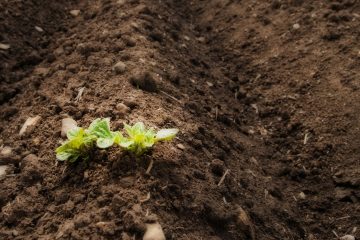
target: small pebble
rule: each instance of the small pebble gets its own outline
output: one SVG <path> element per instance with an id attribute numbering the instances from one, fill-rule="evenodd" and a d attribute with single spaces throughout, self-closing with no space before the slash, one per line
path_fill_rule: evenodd
<path id="1" fill-rule="evenodd" d="M 119 103 L 116 105 L 116 109 L 120 115 L 124 116 L 128 113 L 130 112 L 130 108 L 123 103 Z"/>
<path id="2" fill-rule="evenodd" d="M 293 25 L 293 29 L 295 29 L 296 30 L 300 28 L 300 24 L 297 23 Z"/>
<path id="3" fill-rule="evenodd" d="M 126 2 L 126 0 L 118 0 L 117 3 L 120 7 L 121 6 L 125 4 Z"/>
<path id="4" fill-rule="evenodd" d="M 146 224 L 146 231 L 143 237 L 143 240 L 164 240 L 166 239 L 164 233 L 160 224 L 159 223 L 156 223 L 152 224 Z"/>
<path id="5" fill-rule="evenodd" d="M 6 165 L 1 165 L 0 168 L 0 178 L 7 176 L 6 175 L 6 170 L 10 167 Z"/>
<path id="6" fill-rule="evenodd" d="M 178 148 L 182 150 L 185 150 L 185 146 L 182 144 L 178 144 L 176 145 L 177 147 Z"/>
<path id="7" fill-rule="evenodd" d="M 136 45 L 136 40 L 133 38 L 129 37 L 125 39 L 125 42 L 128 47 L 135 47 Z"/>
<path id="8" fill-rule="evenodd" d="M 66 137 L 68 131 L 69 131 L 77 127 L 77 123 L 74 119 L 70 118 L 65 118 L 63 119 L 62 120 L 61 135 L 62 137 Z"/>
<path id="9" fill-rule="evenodd" d="M 10 46 L 11 45 L 7 44 L 0 43 L 0 49 L 2 50 L 6 50 L 10 48 Z"/>
<path id="10" fill-rule="evenodd" d="M 80 14 L 80 10 L 72 10 L 71 9 L 70 14 L 75 17 L 79 15 Z"/>
<path id="11" fill-rule="evenodd" d="M 28 132 L 28 130 L 32 127 L 34 127 L 40 122 L 41 118 L 39 115 L 34 117 L 29 117 L 25 122 L 19 132 L 20 137 L 21 136 Z"/>
<path id="12" fill-rule="evenodd" d="M 123 62 L 119 61 L 121 62 L 117 62 L 113 67 L 113 71 L 117 74 L 121 74 L 125 72 L 126 70 L 126 66 Z"/>
<path id="13" fill-rule="evenodd" d="M 41 27 L 35 26 L 35 29 L 39 32 L 44 32 L 44 31 Z"/>
<path id="14" fill-rule="evenodd" d="M 0 155 L 6 156 L 10 156 L 12 153 L 12 149 L 11 147 L 5 146 L 6 147 L 2 147 L 0 153 Z"/>
<path id="15" fill-rule="evenodd" d="M 206 41 L 204 37 L 201 37 L 197 38 L 197 41 L 201 43 L 205 43 L 205 41 Z"/>
<path id="16" fill-rule="evenodd" d="M 306 194 L 305 196 L 304 192 L 300 192 L 299 194 L 299 198 L 303 200 L 306 199 Z"/>
<path id="17" fill-rule="evenodd" d="M 339 239 L 341 240 L 355 240 L 355 237 L 351 235 L 344 235 L 344 236 Z"/>

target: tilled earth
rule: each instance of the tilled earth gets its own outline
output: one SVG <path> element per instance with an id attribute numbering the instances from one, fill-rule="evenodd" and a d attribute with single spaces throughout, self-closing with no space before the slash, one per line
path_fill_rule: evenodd
<path id="1" fill-rule="evenodd" d="M 0 239 L 142 239 L 147 221 L 156 221 L 161 224 L 167 239 L 305 239 L 312 240 L 337 239 L 347 234 L 359 238 L 360 210 L 360 4 L 357 0 L 317 1 L 289 0 L 258 1 L 250 0 L 210 0 L 206 1 L 164 0 L 115 0 L 41 1 L 9 0 L 0 2 L 0 209 Z M 108 151 L 95 151 L 88 164 L 82 162 L 70 165 L 56 162 L 54 150 L 60 144 L 61 119 L 72 116 L 81 126 L 86 126 L 97 117 L 111 117 L 112 128 L 119 129 L 126 123 L 141 121 L 152 127 L 178 127 L 181 133 L 174 141 L 158 145 L 138 162 L 115 147 Z M 38 121 L 20 136 L 19 132 L 28 117 L 38 117 Z M 149 175 L 146 170 L 152 158 L 155 163 Z"/>

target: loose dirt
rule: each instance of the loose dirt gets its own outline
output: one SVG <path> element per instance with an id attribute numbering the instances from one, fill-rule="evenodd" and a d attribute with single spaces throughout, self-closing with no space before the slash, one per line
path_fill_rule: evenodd
<path id="1" fill-rule="evenodd" d="M 0 43 L 11 46 L 0 50 L 0 165 L 5 165 L 6 173 L 0 180 L 0 239 L 142 239 L 147 222 L 159 222 L 167 239 L 306 239 L 310 240 L 336 239 L 346 234 L 357 236 L 360 223 L 360 113 L 359 74 L 360 58 L 360 3 L 356 1 L 309 1 L 295 0 L 279 1 L 230 0 L 188 1 L 123 0 L 49 1 L 5 1 L 0 4 Z M 54 150 L 61 142 L 61 119 L 72 116 L 81 126 L 86 126 L 97 117 L 111 117 L 113 129 L 121 128 L 123 124 L 141 121 L 156 128 L 177 127 L 181 133 L 174 141 L 158 145 L 138 162 L 115 147 L 107 151 L 94 151 L 89 163 L 81 162 L 72 165 L 56 162 Z M 30 116 L 38 120 L 20 136 L 19 131 Z M 145 173 L 151 160 L 155 162 L 150 173 Z M 77 15 L 71 10 L 80 10 Z"/>

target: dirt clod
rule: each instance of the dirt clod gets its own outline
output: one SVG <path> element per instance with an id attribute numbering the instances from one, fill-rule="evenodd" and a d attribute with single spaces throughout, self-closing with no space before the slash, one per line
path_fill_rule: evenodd
<path id="1" fill-rule="evenodd" d="M 130 83 L 135 87 L 137 87 L 145 91 L 150 92 L 157 92 L 158 89 L 157 84 L 153 76 L 150 72 L 144 71 L 146 72 L 136 72 L 130 79 Z"/>
<path id="2" fill-rule="evenodd" d="M 124 62 L 118 62 L 114 65 L 113 70 L 116 74 L 123 74 L 126 70 L 126 66 Z"/>

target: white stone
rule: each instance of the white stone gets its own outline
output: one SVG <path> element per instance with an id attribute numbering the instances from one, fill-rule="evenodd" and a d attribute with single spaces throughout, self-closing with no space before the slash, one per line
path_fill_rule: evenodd
<path id="1" fill-rule="evenodd" d="M 185 150 L 185 146 L 184 145 L 179 143 L 180 144 L 175 145 L 178 146 L 176 147 L 182 150 Z"/>
<path id="2" fill-rule="evenodd" d="M 116 72 L 114 73 L 120 74 L 124 73 L 126 71 L 126 67 L 125 63 L 124 63 L 120 61 L 121 62 L 118 62 L 114 65 L 113 70 L 114 71 Z"/>
<path id="3" fill-rule="evenodd" d="M 6 165 L 0 165 L 0 178 L 4 177 L 5 175 L 6 177 L 6 170 L 10 167 Z"/>
<path id="4" fill-rule="evenodd" d="M 293 28 L 297 30 L 298 29 L 300 28 L 300 24 L 296 23 L 293 25 Z"/>
<path id="5" fill-rule="evenodd" d="M 351 235 L 344 235 L 344 236 L 339 239 L 341 240 L 355 240 L 355 237 Z"/>
<path id="6" fill-rule="evenodd" d="M 160 224 L 158 223 L 155 223 L 151 224 L 146 224 L 146 231 L 143 237 L 143 240 L 164 240 L 166 239 L 164 233 Z"/>
<path id="7" fill-rule="evenodd" d="M 61 135 L 62 137 L 66 137 L 68 131 L 69 131 L 77 127 L 77 123 L 74 119 L 70 118 L 65 118 L 63 119 L 62 120 Z"/>
<path id="8" fill-rule="evenodd" d="M 299 198 L 303 200 L 306 199 L 306 196 L 304 192 L 300 192 L 299 194 Z"/>
<path id="9" fill-rule="evenodd" d="M 12 148 L 7 146 L 3 146 L 5 147 L 1 147 L 1 149 L 0 154 L 4 156 L 10 156 L 12 153 Z"/>
<path id="10" fill-rule="evenodd" d="M 75 17 L 79 15 L 80 14 L 80 10 L 72 10 L 71 9 L 70 14 Z"/>
<path id="11" fill-rule="evenodd" d="M 39 32 L 44 32 L 44 31 L 41 27 L 35 26 L 35 29 Z"/>
<path id="12" fill-rule="evenodd" d="M 40 122 L 41 116 L 37 115 L 39 116 L 31 117 L 29 117 L 25 122 L 21 129 L 20 130 L 19 134 L 20 136 L 25 134 L 26 132 L 29 128 L 30 127 L 35 126 Z"/>
<path id="13" fill-rule="evenodd" d="M 11 45 L 7 44 L 0 43 L 0 49 L 2 50 L 6 50 L 10 48 L 10 46 Z"/>

